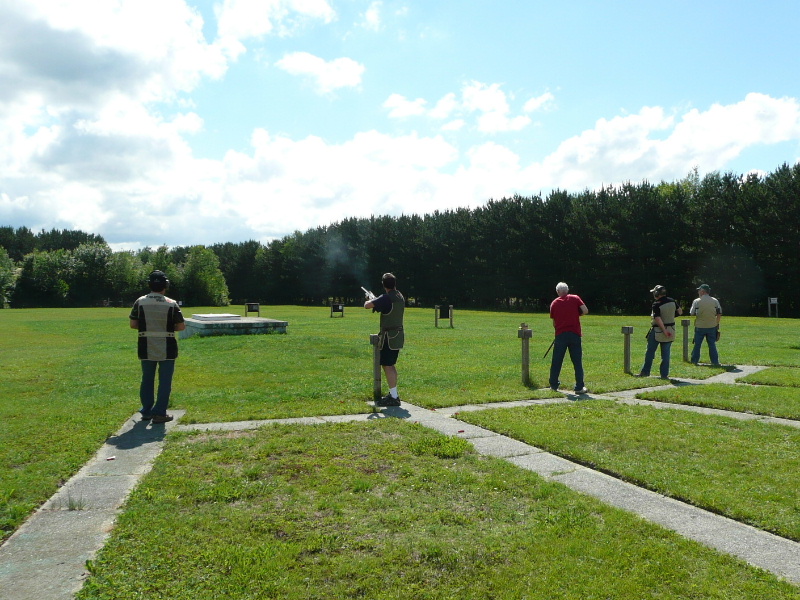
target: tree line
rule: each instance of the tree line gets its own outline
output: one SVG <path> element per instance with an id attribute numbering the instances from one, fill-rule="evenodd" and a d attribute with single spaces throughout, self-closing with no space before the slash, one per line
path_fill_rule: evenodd
<path id="1" fill-rule="evenodd" d="M 646 181 L 574 193 L 558 190 L 543 196 L 502 198 L 473 209 L 463 208 L 428 214 L 350 218 L 264 243 L 253 241 L 206 246 L 146 248 L 135 252 L 111 252 L 101 238 L 78 232 L 61 232 L 75 247 L 52 247 L 58 232 L 31 236 L 49 240 L 49 247 L 30 245 L 31 232 L 0 227 L 0 288 L 15 306 L 93 305 L 104 299 L 129 303 L 143 291 L 147 273 L 155 267 L 165 271 L 173 282 L 172 295 L 192 306 L 250 302 L 321 305 L 330 302 L 360 303 L 362 285 L 377 292 L 382 272 L 393 271 L 410 304 L 420 305 L 449 304 L 463 308 L 539 311 L 548 309 L 557 281 L 565 281 L 598 313 L 637 313 L 649 308 L 649 289 L 660 283 L 686 308 L 700 283 L 708 283 L 728 314 L 765 315 L 767 298 L 778 297 L 781 316 L 800 316 L 800 164 L 784 165 L 764 176 L 714 172 L 700 178 L 696 170 L 680 181 L 652 184 Z"/>

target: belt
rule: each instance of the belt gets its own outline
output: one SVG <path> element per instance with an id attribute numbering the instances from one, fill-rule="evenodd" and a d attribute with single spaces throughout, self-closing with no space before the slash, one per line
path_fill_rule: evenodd
<path id="1" fill-rule="evenodd" d="M 172 332 L 167 332 L 145 331 L 139 332 L 139 337 L 147 337 L 174 338 L 176 333 Z"/>

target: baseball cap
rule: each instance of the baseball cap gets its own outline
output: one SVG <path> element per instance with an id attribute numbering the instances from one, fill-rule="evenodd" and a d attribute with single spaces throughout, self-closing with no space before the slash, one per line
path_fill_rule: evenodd
<path id="1" fill-rule="evenodd" d="M 698 292 L 699 290 L 703 290 L 707 292 L 710 292 L 710 286 L 707 284 L 702 284 L 697 288 Z"/>
<path id="2" fill-rule="evenodd" d="M 149 283 L 152 284 L 158 283 L 159 284 L 164 284 L 168 283 L 167 275 L 163 271 L 155 270 L 149 276 Z"/>
<path id="3" fill-rule="evenodd" d="M 659 293 L 666 292 L 666 288 L 662 285 L 657 285 L 652 289 L 649 291 L 652 293 Z"/>

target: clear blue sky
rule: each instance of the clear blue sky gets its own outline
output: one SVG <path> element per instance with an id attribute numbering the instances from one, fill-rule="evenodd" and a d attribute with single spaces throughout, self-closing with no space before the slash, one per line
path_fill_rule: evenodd
<path id="1" fill-rule="evenodd" d="M 800 3 L 794 1 L 620 2 L 289 0 L 96 0 L 10 0 L 0 7 L 0 225 L 79 229 L 104 236 L 114 249 L 271 239 L 350 217 L 425 212 L 481 204 L 490 198 L 546 193 L 555 188 L 577 191 L 630 181 L 678 180 L 692 171 L 768 172 L 800 158 Z"/>

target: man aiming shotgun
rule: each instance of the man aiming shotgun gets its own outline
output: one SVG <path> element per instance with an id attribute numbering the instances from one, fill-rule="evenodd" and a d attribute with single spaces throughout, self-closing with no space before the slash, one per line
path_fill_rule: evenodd
<path id="1" fill-rule="evenodd" d="M 386 407 L 397 406 L 401 404 L 397 388 L 397 373 L 396 364 L 400 351 L 404 344 L 404 335 L 403 322 L 405 303 L 404 297 L 396 288 L 396 277 L 391 273 L 385 273 L 382 277 L 382 283 L 385 293 L 376 298 L 371 292 L 362 287 L 367 297 L 364 307 L 380 313 L 380 363 L 383 369 L 390 392 L 382 398 L 376 401 L 376 406 Z"/>

